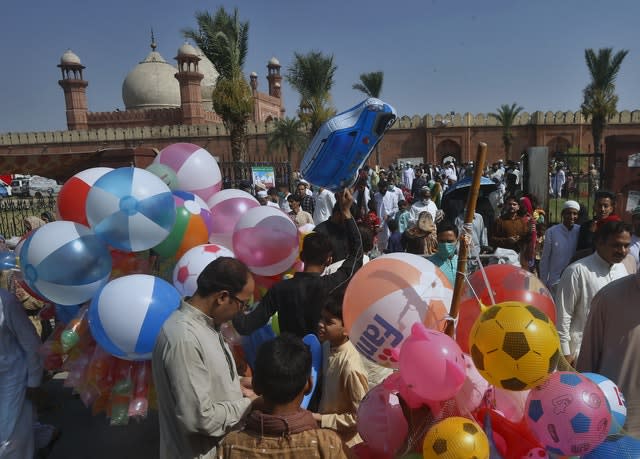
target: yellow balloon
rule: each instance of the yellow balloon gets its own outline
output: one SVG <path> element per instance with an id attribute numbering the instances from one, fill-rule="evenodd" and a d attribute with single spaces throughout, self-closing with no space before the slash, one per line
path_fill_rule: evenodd
<path id="1" fill-rule="evenodd" d="M 513 301 L 501 303 L 486 309 L 478 318 L 470 331 L 469 340 L 470 353 L 476 367 L 482 376 L 493 385 L 509 390 L 520 391 L 541 384 L 556 367 L 560 356 L 559 338 L 554 324 L 543 312 L 531 305 Z"/>
<path id="2" fill-rule="evenodd" d="M 480 426 L 473 421 L 469 419 L 461 417 L 449 417 L 437 423 L 430 428 L 425 437 L 423 444 L 423 459 L 468 459 L 472 458 L 481 459 L 488 459 L 490 454 L 489 443 L 486 435 Z"/>

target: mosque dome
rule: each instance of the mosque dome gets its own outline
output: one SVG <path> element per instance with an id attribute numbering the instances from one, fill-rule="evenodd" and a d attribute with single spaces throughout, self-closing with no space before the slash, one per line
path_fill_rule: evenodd
<path id="1" fill-rule="evenodd" d="M 201 92 L 204 109 L 208 111 L 214 111 L 212 100 L 212 93 L 217 81 L 219 74 L 211 61 L 207 58 L 199 47 L 195 47 L 196 56 L 200 58 L 198 65 L 198 71 L 205 76 L 201 82 Z"/>
<path id="2" fill-rule="evenodd" d="M 164 59 L 155 49 L 155 43 L 153 43 L 151 52 L 146 58 L 130 71 L 123 82 L 122 95 L 126 110 L 137 109 L 177 108 L 181 106 L 181 100 L 179 84 L 175 77 L 177 69 L 168 63 Z"/>
<path id="3" fill-rule="evenodd" d="M 197 50 L 191 45 L 186 42 L 179 48 L 178 53 L 178 57 L 185 56 L 197 56 Z"/>
<path id="4" fill-rule="evenodd" d="M 280 66 L 280 62 L 279 61 L 276 57 L 272 57 L 269 61 L 269 65 Z"/>
<path id="5" fill-rule="evenodd" d="M 70 49 L 66 50 L 68 51 L 65 51 L 60 60 L 60 64 L 63 65 L 81 65 L 81 62 L 79 57 Z"/>

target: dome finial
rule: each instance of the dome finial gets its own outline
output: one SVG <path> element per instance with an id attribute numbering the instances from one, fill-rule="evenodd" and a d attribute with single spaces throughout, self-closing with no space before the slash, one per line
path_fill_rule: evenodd
<path id="1" fill-rule="evenodd" d="M 157 43 L 156 43 L 154 34 L 153 29 L 151 26 L 151 47 L 152 51 L 155 51 L 157 47 Z"/>

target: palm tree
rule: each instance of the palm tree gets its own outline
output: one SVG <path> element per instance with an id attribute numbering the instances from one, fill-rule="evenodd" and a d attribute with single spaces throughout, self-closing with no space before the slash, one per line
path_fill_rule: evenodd
<path id="1" fill-rule="evenodd" d="M 273 130 L 268 134 L 267 141 L 267 150 L 271 152 L 278 149 L 284 148 L 287 154 L 287 159 L 289 166 L 289 184 L 293 183 L 291 175 L 293 168 L 293 154 L 295 150 L 300 151 L 306 148 L 309 140 L 307 133 L 303 131 L 304 127 L 302 120 L 287 117 L 283 119 L 279 119 L 275 121 Z"/>
<path id="2" fill-rule="evenodd" d="M 610 117 L 614 116 L 617 112 L 618 97 L 615 93 L 615 81 L 622 62 L 628 53 L 628 50 L 621 50 L 612 56 L 613 48 L 603 48 L 598 50 L 598 55 L 591 49 L 585 49 L 585 60 L 592 80 L 583 91 L 584 98 L 581 107 L 581 111 L 586 118 L 591 117 L 592 133 L 595 153 L 601 153 L 600 146 L 603 132 Z"/>
<path id="3" fill-rule="evenodd" d="M 314 135 L 325 121 L 335 114 L 335 110 L 330 103 L 330 91 L 334 83 L 334 77 L 337 67 L 333 62 L 333 55 L 327 57 L 318 51 L 312 51 L 306 54 L 294 53 L 294 60 L 286 76 L 287 80 L 300 95 L 299 116 L 302 121 L 309 124 L 311 135 Z"/>
<path id="4" fill-rule="evenodd" d="M 496 113 L 490 113 L 490 116 L 494 116 L 496 118 L 503 128 L 503 132 L 502 137 L 505 154 L 507 160 L 510 159 L 511 148 L 513 141 L 513 134 L 511 130 L 516 117 L 524 108 L 514 103 L 510 106 L 507 104 L 502 104 L 498 109 Z"/>
<path id="5" fill-rule="evenodd" d="M 377 71 L 375 72 L 364 73 L 359 76 L 360 82 L 353 84 L 352 89 L 357 90 L 363 93 L 368 97 L 379 98 L 382 90 L 384 75 L 383 71 Z"/>
<path id="6" fill-rule="evenodd" d="M 359 76 L 360 82 L 353 84 L 352 88 L 363 93 L 368 97 L 379 98 L 382 91 L 384 77 L 384 73 L 381 71 L 364 73 Z M 376 154 L 376 164 L 380 166 L 380 159 L 379 144 L 377 144 L 375 148 Z"/>
<path id="7" fill-rule="evenodd" d="M 253 113 L 253 102 L 251 89 L 244 77 L 243 69 L 248 49 L 248 37 L 249 23 L 240 21 L 237 7 L 231 16 L 224 8 L 220 7 L 213 16 L 207 12 L 196 12 L 197 29 L 183 29 L 183 36 L 193 40 L 213 64 L 219 74 L 218 80 L 212 94 L 212 100 L 214 109 L 222 119 L 225 126 L 229 132 L 232 156 L 235 162 L 246 162 L 246 145 L 247 123 Z"/>

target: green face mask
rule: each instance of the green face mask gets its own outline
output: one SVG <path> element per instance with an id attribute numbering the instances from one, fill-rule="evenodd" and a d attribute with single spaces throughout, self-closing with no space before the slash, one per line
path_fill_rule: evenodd
<path id="1" fill-rule="evenodd" d="M 457 247 L 457 243 L 445 242 L 438 242 L 438 250 L 437 252 L 440 257 L 444 259 L 448 259 L 455 255 Z"/>

